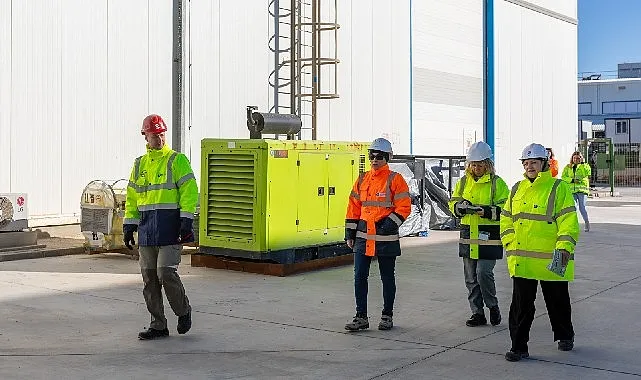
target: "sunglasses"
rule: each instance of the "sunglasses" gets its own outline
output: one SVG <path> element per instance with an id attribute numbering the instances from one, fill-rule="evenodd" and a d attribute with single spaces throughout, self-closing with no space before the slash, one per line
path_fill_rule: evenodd
<path id="1" fill-rule="evenodd" d="M 385 156 L 381 153 L 369 153 L 369 160 L 384 160 L 385 158 Z"/>

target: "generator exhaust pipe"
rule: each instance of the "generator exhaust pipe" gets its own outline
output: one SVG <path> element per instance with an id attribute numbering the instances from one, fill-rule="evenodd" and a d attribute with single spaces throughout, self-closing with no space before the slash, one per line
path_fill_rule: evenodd
<path id="1" fill-rule="evenodd" d="M 250 139 L 261 139 L 263 134 L 271 134 L 276 135 L 283 134 L 287 135 L 287 140 L 293 140 L 298 133 L 300 133 L 302 126 L 302 122 L 300 117 L 296 115 L 268 113 L 257 112 L 258 108 L 257 106 L 246 106 L 247 118 L 247 126 L 250 132 Z"/>

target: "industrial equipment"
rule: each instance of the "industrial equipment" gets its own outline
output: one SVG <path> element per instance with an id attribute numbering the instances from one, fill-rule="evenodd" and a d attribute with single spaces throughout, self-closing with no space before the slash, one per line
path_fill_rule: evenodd
<path id="1" fill-rule="evenodd" d="M 21 231 L 28 228 L 28 221 L 27 194 L 19 193 L 12 193 L 10 194 L 0 193 L 0 231 Z"/>
<path id="2" fill-rule="evenodd" d="M 124 248 L 122 225 L 125 207 L 127 180 L 122 179 L 109 183 L 103 180 L 94 180 L 87 184 L 82 193 L 80 204 L 81 208 L 81 231 L 85 238 L 84 246 L 88 251 L 111 250 Z"/>
<path id="3" fill-rule="evenodd" d="M 199 244 L 201 253 L 222 256 L 228 256 L 287 264 L 351 253 L 344 242 L 345 215 L 349 195 L 353 185 L 359 174 L 365 171 L 368 143 L 254 139 L 203 139 L 201 143 L 201 193 L 199 223 Z"/>
<path id="4" fill-rule="evenodd" d="M 302 122 L 299 116 L 290 114 L 282 114 L 257 112 L 258 106 L 247 106 L 247 126 L 250 132 L 250 139 L 260 139 L 263 134 L 271 134 L 275 135 L 286 134 L 288 139 L 294 139 L 295 135 L 300 132 L 302 126 Z"/>
<path id="5" fill-rule="evenodd" d="M 20 250 L 41 247 L 37 243 L 37 232 L 29 230 L 28 221 L 28 199 L 27 194 L 21 193 L 0 193 L 0 251 L 15 250 Z"/>

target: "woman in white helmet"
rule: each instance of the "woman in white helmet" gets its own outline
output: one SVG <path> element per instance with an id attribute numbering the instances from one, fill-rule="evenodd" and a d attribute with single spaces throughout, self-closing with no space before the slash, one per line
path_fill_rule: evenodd
<path id="1" fill-rule="evenodd" d="M 518 361 L 529 356 L 528 345 L 530 328 L 535 314 L 535 300 L 539 281 L 554 334 L 554 340 L 558 342 L 558 349 L 562 351 L 572 350 L 574 346 L 574 332 L 571 320 L 571 310 L 568 283 L 574 279 L 574 252 L 579 233 L 579 226 L 572 192 L 567 183 L 559 179 L 553 178 L 549 170 L 548 156 L 544 146 L 537 144 L 530 144 L 523 149 L 521 160 L 525 171 L 523 180 L 515 184 L 504 207 L 500 222 L 501 239 L 505 248 L 509 273 L 513 280 L 513 290 L 509 316 L 509 327 L 512 346 L 505 356 L 507 361 Z"/>
<path id="2" fill-rule="evenodd" d="M 500 324 L 501 316 L 497 298 L 493 270 L 497 259 L 501 259 L 503 255 L 503 249 L 500 238 L 499 225 L 501 210 L 509 194 L 509 190 L 504 180 L 495 174 L 491 148 L 484 142 L 475 142 L 468 151 L 465 174 L 456 184 L 452 197 L 449 203 L 449 207 L 456 217 L 461 218 L 461 225 L 459 247 L 459 256 L 463 258 L 463 262 L 465 281 L 468 292 L 468 300 L 473 315 L 465 322 L 467 326 L 474 327 L 488 324 L 484 311 L 484 306 L 488 307 L 490 314 L 490 321 L 493 326 Z"/>

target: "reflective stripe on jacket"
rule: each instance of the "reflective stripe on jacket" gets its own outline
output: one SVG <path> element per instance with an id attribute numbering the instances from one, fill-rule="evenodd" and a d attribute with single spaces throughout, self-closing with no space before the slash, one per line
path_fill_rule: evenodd
<path id="1" fill-rule="evenodd" d="M 131 173 L 127 191 L 125 214 L 123 224 L 131 224 L 138 225 L 138 237 L 140 246 L 160 246 L 177 244 L 180 232 L 181 217 L 193 219 L 198 199 L 198 190 L 196 181 L 188 159 L 184 154 L 175 152 L 166 145 L 160 150 L 147 149 L 146 154 L 136 159 Z"/>
<path id="2" fill-rule="evenodd" d="M 509 190 L 503 179 L 498 176 L 487 173 L 477 180 L 470 174 L 466 172 L 464 176 L 456 183 L 453 195 L 449 202 L 450 211 L 456 216 L 461 218 L 461 225 L 459 247 L 459 256 L 475 259 L 501 259 L 503 255 L 503 247 L 500 239 L 499 224 L 501 210 L 509 195 Z M 457 215 L 455 204 L 461 200 L 466 200 L 477 206 L 490 206 L 488 215 L 466 214 L 461 216 Z"/>
<path id="3" fill-rule="evenodd" d="M 565 166 L 562 174 L 562 179 L 569 184 L 571 189 L 573 193 L 582 193 L 589 194 L 589 182 L 591 174 L 591 167 L 586 163 L 582 163 L 576 165 L 576 171 L 573 167 L 573 164 L 569 164 Z M 575 181 L 576 179 L 578 182 L 577 184 Z"/>
<path id="4" fill-rule="evenodd" d="M 382 168 L 363 173 L 355 183 L 349 198 L 346 220 L 346 240 L 355 239 L 354 252 L 371 256 L 397 256 L 401 254 L 399 238 L 399 227 L 409 215 L 411 210 L 411 202 L 408 185 L 400 174 L 389 170 L 389 166 L 385 164 Z"/>
<path id="5" fill-rule="evenodd" d="M 574 201 L 571 190 L 567 184 L 559 179 L 555 179 L 548 171 L 539 173 L 538 177 L 532 182 L 527 178 L 514 185 L 509 198 L 504 207 L 500 220 L 501 238 L 506 250 L 508 269 L 511 276 L 531 279 L 553 281 L 572 281 L 574 277 L 574 253 L 579 234 L 579 226 Z M 572 254 L 564 277 L 560 277 L 547 269 L 555 249 L 564 249 Z"/>

